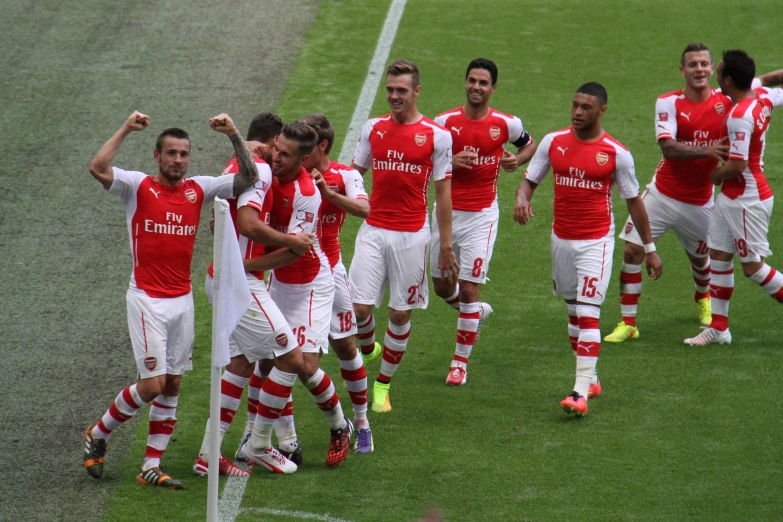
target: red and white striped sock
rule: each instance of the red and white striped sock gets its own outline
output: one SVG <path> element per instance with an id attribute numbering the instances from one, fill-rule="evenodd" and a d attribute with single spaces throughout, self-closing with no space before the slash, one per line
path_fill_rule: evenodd
<path id="1" fill-rule="evenodd" d="M 101 419 L 94 427 L 92 431 L 93 438 L 108 440 L 110 433 L 122 424 L 130 419 L 137 413 L 139 409 L 147 405 L 148 403 L 143 402 L 137 392 L 137 384 L 127 387 L 120 392 Z"/>
<path id="2" fill-rule="evenodd" d="M 577 304 L 567 304 L 567 308 L 569 317 L 568 334 L 572 350 L 575 356 L 577 355 L 577 346 L 579 334 L 579 323 L 577 315 Z"/>
<path id="3" fill-rule="evenodd" d="M 622 320 L 627 325 L 636 326 L 636 319 L 638 308 L 638 303 L 642 288 L 642 265 L 623 262 L 621 270 L 620 279 L 621 283 L 620 292 Z"/>
<path id="4" fill-rule="evenodd" d="M 264 379 L 261 373 L 260 364 L 256 363 L 253 374 L 251 376 L 248 385 L 248 390 L 247 411 L 248 411 L 246 428 L 245 433 L 251 432 L 257 416 L 259 402 L 259 398 Z"/>
<path id="5" fill-rule="evenodd" d="M 587 399 L 589 387 L 594 378 L 597 380 L 596 372 L 597 360 L 600 352 L 601 344 L 600 329 L 599 329 L 600 307 L 579 304 L 576 309 L 579 322 L 579 337 L 577 346 L 576 369 L 576 376 L 574 390 Z"/>
<path id="6" fill-rule="evenodd" d="M 710 275 L 710 258 L 708 257 L 703 259 L 704 263 L 700 268 L 691 263 L 691 268 L 695 286 L 694 300 L 698 301 L 705 298 L 709 298 L 710 294 L 709 290 L 711 278 Z"/>
<path id="7" fill-rule="evenodd" d="M 340 429 L 346 426 L 341 405 L 333 383 L 330 377 L 321 368 L 304 384 L 313 396 L 317 405 L 323 412 L 330 426 L 330 429 Z"/>
<path id="8" fill-rule="evenodd" d="M 271 441 L 273 425 L 285 408 L 291 395 L 291 390 L 297 379 L 297 375 L 292 373 L 284 372 L 275 367 L 263 382 L 259 399 L 259 406 L 251 437 L 249 443 L 251 449 L 256 453 L 261 453 L 271 446 Z"/>
<path id="9" fill-rule="evenodd" d="M 712 311 L 712 320 L 709 327 L 720 331 L 724 331 L 728 329 L 728 323 L 729 301 L 733 292 L 734 286 L 734 274 L 733 261 L 718 261 L 713 259 L 711 262 L 711 276 L 710 291 Z"/>
<path id="10" fill-rule="evenodd" d="M 459 298 L 459 285 L 457 285 L 456 289 L 453 295 L 449 297 L 443 298 L 446 303 L 447 304 L 454 309 L 459 310 L 461 309 L 461 304 Z"/>
<path id="11" fill-rule="evenodd" d="M 357 323 L 357 330 L 356 339 L 357 339 L 362 353 L 369 354 L 374 350 L 375 336 L 375 319 L 373 314 L 370 314 L 369 318 L 363 323 Z"/>
<path id="12" fill-rule="evenodd" d="M 783 275 L 774 268 L 765 263 L 759 271 L 752 275 L 749 279 L 758 284 L 772 297 L 782 304 L 783 302 Z"/>
<path id="13" fill-rule="evenodd" d="M 285 451 L 293 451 L 292 443 L 297 442 L 297 435 L 295 427 L 293 404 L 292 396 L 289 396 L 288 400 L 278 419 L 274 422 L 274 430 L 279 443 Z"/>
<path id="14" fill-rule="evenodd" d="M 459 307 L 460 311 L 457 325 L 456 344 L 455 353 L 451 365 L 453 367 L 461 367 L 466 369 L 471 352 L 474 345 L 479 322 L 481 306 L 478 301 L 473 303 L 460 303 Z"/>
<path id="15" fill-rule="evenodd" d="M 147 469 L 160 465 L 160 460 L 167 447 L 177 421 L 176 412 L 178 400 L 178 396 L 170 396 L 160 395 L 152 401 L 149 416 L 149 427 L 147 444 L 142 469 Z"/>
<path id="16" fill-rule="evenodd" d="M 409 322 L 402 326 L 398 326 L 390 322 L 384 340 L 383 356 L 380 371 L 377 380 L 382 383 L 389 383 L 392 377 L 396 371 L 406 350 L 408 340 L 410 335 L 411 323 Z"/>
<path id="17" fill-rule="evenodd" d="M 220 423 L 219 431 L 220 435 L 219 447 L 222 443 L 223 437 L 231 424 L 239 406 L 244 388 L 248 383 L 249 379 L 224 371 L 221 381 L 221 392 Z M 200 452 L 201 458 L 209 463 L 210 427 L 210 419 L 208 419 Z"/>
<path id="18" fill-rule="evenodd" d="M 340 360 L 341 375 L 346 384 L 354 412 L 354 424 L 357 430 L 362 429 L 369 428 L 369 422 L 367 419 L 367 391 L 368 385 L 366 372 L 361 355 L 358 352 L 352 360 Z"/>

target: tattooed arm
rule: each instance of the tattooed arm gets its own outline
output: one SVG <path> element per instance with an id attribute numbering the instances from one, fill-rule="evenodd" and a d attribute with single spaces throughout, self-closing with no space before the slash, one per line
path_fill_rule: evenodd
<path id="1" fill-rule="evenodd" d="M 234 123 L 228 115 L 224 113 L 210 119 L 210 125 L 215 131 L 223 133 L 227 135 L 231 141 L 236 155 L 238 167 L 238 173 L 234 176 L 233 194 L 236 198 L 259 180 L 256 165 L 251 152 L 246 146 Z"/>

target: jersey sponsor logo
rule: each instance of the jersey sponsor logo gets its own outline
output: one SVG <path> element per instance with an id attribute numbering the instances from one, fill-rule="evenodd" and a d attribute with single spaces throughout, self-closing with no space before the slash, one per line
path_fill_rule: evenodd
<path id="1" fill-rule="evenodd" d="M 334 213 L 330 214 L 324 214 L 321 218 L 321 223 L 327 225 L 325 224 L 330 224 L 337 223 L 337 215 Z"/>
<path id="2" fill-rule="evenodd" d="M 568 148 L 569 147 L 563 148 L 562 149 L 559 145 L 557 148 L 562 154 L 564 157 L 566 152 L 566 151 Z"/>
<path id="3" fill-rule="evenodd" d="M 459 136 L 462 128 L 463 127 L 457 128 L 453 126 L 451 128 L 452 132 L 453 131 Z"/>
<path id="4" fill-rule="evenodd" d="M 722 102 L 718 102 L 714 105 L 714 109 L 718 115 L 723 115 L 725 111 L 725 107 L 723 103 Z"/>
<path id="5" fill-rule="evenodd" d="M 296 219 L 310 223 L 314 222 L 315 217 L 314 213 L 309 212 L 301 210 L 299 210 L 296 214 Z"/>
<path id="6" fill-rule="evenodd" d="M 606 164 L 607 163 L 609 159 L 609 155 L 607 153 L 603 152 L 598 152 L 596 155 L 596 160 L 598 164 L 602 166 Z"/>
<path id="7" fill-rule="evenodd" d="M 282 333 L 276 336 L 276 341 L 278 345 L 284 348 L 287 347 L 288 343 L 288 338 L 286 334 Z"/>
<path id="8" fill-rule="evenodd" d="M 372 164 L 372 169 L 375 171 L 382 170 L 402 172 L 405 172 L 413 174 L 422 174 L 423 170 L 422 166 L 404 160 L 405 153 L 394 150 L 387 150 L 387 160 L 380 160 L 373 157 Z M 423 136 L 426 140 L 426 135 L 422 134 L 419 136 Z"/>
<path id="9" fill-rule="evenodd" d="M 658 113 L 658 121 L 663 122 L 669 121 L 668 120 L 668 113 L 664 112 L 660 113 Z"/>
<path id="10" fill-rule="evenodd" d="M 414 137 L 415 143 L 419 146 L 423 146 L 426 142 L 427 137 L 426 134 L 421 133 L 417 133 Z"/>
<path id="11" fill-rule="evenodd" d="M 156 357 L 152 356 L 148 357 L 146 357 L 144 361 L 145 369 L 146 367 L 148 371 L 154 371 L 157 365 L 157 361 Z"/>
<path id="12" fill-rule="evenodd" d="M 198 197 L 196 191 L 193 189 L 187 189 L 183 192 L 188 201 L 192 203 L 195 203 Z"/>
<path id="13" fill-rule="evenodd" d="M 680 116 L 686 119 L 690 122 L 690 117 L 691 113 L 688 113 L 680 112 Z"/>
<path id="14" fill-rule="evenodd" d="M 156 191 L 152 188 L 150 187 L 149 189 L 155 196 L 157 200 L 160 192 Z"/>
<path id="15" fill-rule="evenodd" d="M 384 136 L 388 131 L 381 132 L 376 130 L 376 134 L 380 136 L 381 140 L 382 138 L 383 140 Z"/>
<path id="16" fill-rule="evenodd" d="M 144 219 L 144 232 L 151 233 L 171 235 L 182 236 L 191 236 L 196 234 L 197 229 L 197 225 L 183 225 L 183 216 L 172 212 L 166 212 L 166 223 L 158 223 L 150 219 Z"/>
<path id="17" fill-rule="evenodd" d="M 489 129 L 489 133 L 490 137 L 494 140 L 496 140 L 500 137 L 501 130 L 499 127 L 490 127 Z"/>
<path id="18" fill-rule="evenodd" d="M 629 234 L 633 229 L 633 225 L 634 226 L 632 222 L 628 222 L 626 225 L 625 230 L 625 234 Z"/>
<path id="19" fill-rule="evenodd" d="M 586 179 L 586 171 L 575 167 L 570 167 L 568 175 L 555 173 L 555 185 L 581 189 L 602 191 L 605 190 L 604 182 Z"/>

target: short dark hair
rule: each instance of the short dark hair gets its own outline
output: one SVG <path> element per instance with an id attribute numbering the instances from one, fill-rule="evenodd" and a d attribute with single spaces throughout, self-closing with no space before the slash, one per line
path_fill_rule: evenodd
<path id="1" fill-rule="evenodd" d="M 420 73 L 418 67 L 413 62 L 406 60 L 397 60 L 390 64 L 387 70 L 387 76 L 392 76 L 411 75 L 413 80 L 413 88 L 417 87 L 420 83 Z"/>
<path id="2" fill-rule="evenodd" d="M 755 76 L 756 70 L 755 61 L 743 50 L 728 50 L 723 52 L 723 60 L 722 77 L 731 77 L 734 85 L 740 89 L 749 89 Z"/>
<path id="3" fill-rule="evenodd" d="M 477 58 L 470 62 L 466 71 L 465 77 L 466 81 L 468 77 L 471 70 L 476 69 L 482 69 L 487 71 L 490 73 L 492 85 L 495 85 L 497 82 L 498 74 L 498 70 L 496 64 L 491 60 L 483 58 Z"/>
<path id="4" fill-rule="evenodd" d="M 282 119 L 276 114 L 269 112 L 263 112 L 258 114 L 252 119 L 248 129 L 246 137 L 247 141 L 258 141 L 263 143 L 267 143 L 276 136 L 279 135 L 284 124 Z"/>
<path id="5" fill-rule="evenodd" d="M 300 121 L 293 122 L 282 127 L 280 135 L 287 139 L 293 140 L 299 142 L 299 146 L 297 152 L 299 157 L 312 153 L 313 150 L 317 144 L 317 133 L 315 129 L 308 125 Z"/>
<path id="6" fill-rule="evenodd" d="M 330 153 L 334 140 L 335 135 L 334 128 L 324 114 L 312 114 L 300 118 L 300 121 L 312 127 L 317 132 L 317 143 L 320 144 L 323 140 L 327 140 L 327 147 L 325 151 L 327 155 Z"/>
<path id="7" fill-rule="evenodd" d="M 187 140 L 190 144 L 190 141 L 188 133 L 182 129 L 178 128 L 166 128 L 158 137 L 156 143 L 156 149 L 160 154 L 164 141 L 167 137 L 171 137 L 177 139 L 182 139 Z"/>
<path id="8" fill-rule="evenodd" d="M 576 92 L 578 93 L 582 93 L 594 96 L 599 100 L 602 105 L 606 105 L 608 101 L 608 94 L 606 90 L 600 83 L 594 82 L 588 82 L 579 87 Z"/>
<path id="9" fill-rule="evenodd" d="M 688 44 L 682 53 L 681 58 L 681 65 L 685 66 L 685 54 L 693 52 L 700 52 L 705 51 L 709 52 L 711 57 L 711 52 L 707 45 L 701 42 L 694 42 L 689 44 Z"/>

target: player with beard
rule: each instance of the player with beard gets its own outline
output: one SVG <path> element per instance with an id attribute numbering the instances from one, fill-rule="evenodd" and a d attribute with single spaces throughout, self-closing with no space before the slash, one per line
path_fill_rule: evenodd
<path id="1" fill-rule="evenodd" d="M 601 120 L 607 109 L 607 92 L 600 84 L 592 82 L 581 85 L 574 97 L 571 110 L 572 127 L 545 135 L 517 191 L 514 219 L 524 226 L 534 217 L 530 201 L 535 190 L 551 168 L 554 176 L 554 219 L 551 238 L 554 294 L 564 296 L 569 316 L 568 336 L 572 338 L 571 346 L 576 358 L 576 376 L 573 392 L 560 403 L 565 412 L 583 416 L 588 412 L 587 400 L 590 388 L 594 388 L 594 395 L 600 394 L 600 384 L 597 378 L 596 367 L 601 345 L 599 325 L 600 307 L 604 300 L 611 273 L 614 242 L 614 221 L 611 209 L 611 189 L 615 183 L 644 242 L 648 272 L 655 280 L 662 274 L 662 266 L 652 241 L 647 215 L 639 193 L 632 156 L 626 148 L 602 129 Z"/>

